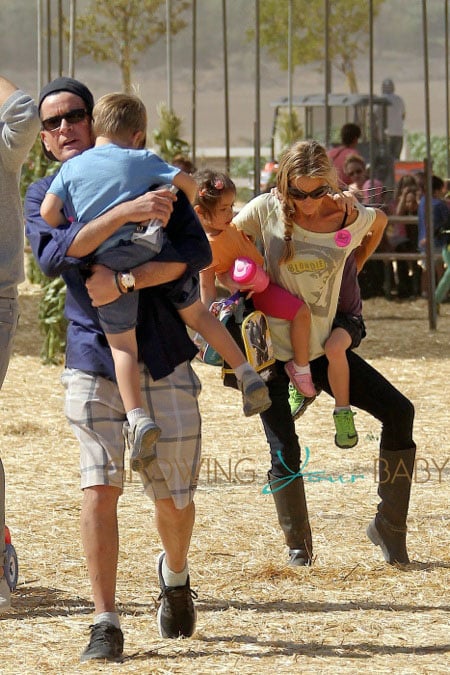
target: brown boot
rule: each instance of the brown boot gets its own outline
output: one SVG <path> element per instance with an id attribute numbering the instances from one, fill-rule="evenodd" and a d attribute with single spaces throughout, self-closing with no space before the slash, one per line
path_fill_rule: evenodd
<path id="1" fill-rule="evenodd" d="M 276 507 L 279 523 L 284 534 L 286 543 L 289 548 L 289 556 L 288 563 L 293 566 L 309 566 L 312 561 L 312 540 L 305 495 L 303 477 L 299 476 L 290 482 L 289 475 L 284 483 L 269 471 L 268 476 L 269 483 L 274 485 L 272 493 Z"/>
<path id="2" fill-rule="evenodd" d="M 367 528 L 367 535 L 374 545 L 380 546 L 385 560 L 390 564 L 409 564 L 409 558 L 406 545 L 406 538 L 407 528 L 406 524 L 414 465 L 415 455 L 415 448 L 401 451 L 388 451 L 381 449 L 380 453 L 379 474 L 379 484 L 378 493 L 382 501 L 378 504 L 378 513 Z"/>

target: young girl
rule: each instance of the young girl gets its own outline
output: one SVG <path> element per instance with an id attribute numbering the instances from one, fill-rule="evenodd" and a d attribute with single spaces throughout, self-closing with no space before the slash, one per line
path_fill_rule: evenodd
<path id="1" fill-rule="evenodd" d="M 224 275 L 223 282 L 230 291 L 235 292 L 239 287 L 231 278 L 228 273 L 236 258 L 247 257 L 259 265 L 263 265 L 263 258 L 251 240 L 243 233 L 236 230 L 232 223 L 234 202 L 236 195 L 236 189 L 233 182 L 227 175 L 209 170 L 204 170 L 194 175 L 198 186 L 198 194 L 195 209 L 210 242 L 213 258 L 211 265 L 200 273 L 200 293 L 203 302 L 208 308 L 216 298 L 216 276 Z M 306 397 L 313 397 L 317 393 L 312 382 L 309 364 L 309 348 L 310 314 L 308 307 L 301 298 L 295 296 L 279 286 L 269 282 L 267 289 L 260 293 L 252 293 L 252 298 L 255 308 L 266 314 L 291 321 L 291 339 L 294 351 L 294 358 L 286 364 L 286 371 L 295 388 Z"/>

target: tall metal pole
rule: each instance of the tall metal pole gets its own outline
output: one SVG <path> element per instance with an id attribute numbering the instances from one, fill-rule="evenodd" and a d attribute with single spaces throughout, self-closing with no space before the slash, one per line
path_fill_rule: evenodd
<path id="1" fill-rule="evenodd" d="M 196 164 L 196 104 L 197 88 L 196 79 L 197 57 L 196 45 L 197 37 L 197 1 L 193 0 L 192 3 L 192 149 L 191 154 L 194 167 Z"/>
<path id="2" fill-rule="evenodd" d="M 58 74 L 60 78 L 63 73 L 63 21 L 62 0 L 58 0 L 57 5 L 57 14 L 58 36 Z"/>
<path id="3" fill-rule="evenodd" d="M 166 0 L 166 49 L 167 71 L 167 95 L 168 107 L 169 111 L 173 111 L 172 90 L 172 50 L 171 27 L 171 0 Z"/>
<path id="4" fill-rule="evenodd" d="M 373 62 L 374 61 L 373 56 L 374 47 L 373 34 L 374 23 L 373 18 L 373 0 L 369 0 L 369 131 L 369 164 L 370 194 L 370 203 L 376 202 L 374 186 L 374 141 L 373 137 L 374 125 L 373 94 L 374 77 Z"/>
<path id="5" fill-rule="evenodd" d="M 75 73 L 75 55 L 76 33 L 76 0 L 70 0 L 69 11 L 69 66 L 68 68 L 69 72 L 69 76 L 73 78 Z"/>
<path id="6" fill-rule="evenodd" d="M 223 36 L 223 49 L 224 71 L 224 95 L 225 117 L 225 170 L 228 175 L 230 172 L 230 141 L 229 118 L 229 103 L 228 80 L 228 64 L 227 41 L 227 17 L 226 0 L 222 0 L 222 14 Z"/>
<path id="7" fill-rule="evenodd" d="M 255 90 L 255 113 L 254 136 L 255 155 L 254 162 L 254 196 L 258 195 L 260 192 L 260 29 L 259 6 L 259 0 L 255 0 L 255 79 L 256 83 Z"/>
<path id="8" fill-rule="evenodd" d="M 288 52 L 287 56 L 288 70 L 288 108 L 289 130 L 292 131 L 292 113 L 293 109 L 292 105 L 293 85 L 292 51 L 293 45 L 292 46 L 293 32 L 293 4 L 292 0 L 289 0 L 288 5 Z"/>
<path id="9" fill-rule="evenodd" d="M 50 82 L 52 78 L 51 59 L 51 7 L 50 0 L 47 0 L 46 5 L 47 32 L 47 82 Z"/>
<path id="10" fill-rule="evenodd" d="M 43 66 L 42 61 L 43 61 L 42 57 L 43 43 L 42 39 L 43 25 L 43 11 L 42 0 L 37 0 L 37 88 L 38 94 L 41 90 L 43 85 L 42 78 Z"/>
<path id="11" fill-rule="evenodd" d="M 433 215 L 432 204 L 432 177 L 431 154 L 430 129 L 430 108 L 429 85 L 428 41 L 427 34 L 427 0 L 422 0 L 423 47 L 424 61 L 425 103 L 426 139 L 427 156 L 424 160 L 426 184 L 425 195 L 426 229 L 426 264 L 428 300 L 429 328 L 432 330 L 436 329 L 437 317 L 436 305 L 434 297 L 435 293 L 435 272 L 434 249 Z"/>
<path id="12" fill-rule="evenodd" d="M 325 8 L 324 6 L 325 14 L 325 138 L 324 142 L 327 149 L 330 145 L 331 127 L 331 112 L 329 102 L 329 95 L 331 88 L 331 71 L 329 40 L 329 33 L 330 5 L 329 0 L 325 0 Z"/>
<path id="13" fill-rule="evenodd" d="M 450 177 L 450 106 L 449 83 L 449 10 L 448 0 L 445 0 L 445 80 L 446 102 L 446 137 L 447 159 L 447 177 Z"/>

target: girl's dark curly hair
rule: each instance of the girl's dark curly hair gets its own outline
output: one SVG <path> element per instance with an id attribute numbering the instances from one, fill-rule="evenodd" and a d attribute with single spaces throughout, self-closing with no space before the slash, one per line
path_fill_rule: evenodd
<path id="1" fill-rule="evenodd" d="M 227 174 L 208 169 L 195 172 L 194 177 L 198 186 L 196 205 L 200 206 L 203 212 L 211 216 L 214 212 L 217 204 L 224 192 L 231 192 L 236 193 L 236 187 L 234 183 Z"/>

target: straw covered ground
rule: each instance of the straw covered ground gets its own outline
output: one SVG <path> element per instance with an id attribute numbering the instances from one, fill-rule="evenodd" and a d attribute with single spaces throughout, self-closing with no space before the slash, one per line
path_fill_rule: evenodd
<path id="1" fill-rule="evenodd" d="M 203 443 L 204 462 L 197 497 L 197 521 L 190 555 L 191 581 L 198 594 L 198 628 L 193 640 L 167 641 L 159 637 L 155 623 L 158 591 L 154 562 L 160 546 L 152 524 L 152 505 L 142 496 L 139 480 L 128 481 L 120 505 L 121 554 L 117 593 L 125 638 L 125 659 L 122 665 L 79 664 L 79 654 L 87 642 L 92 606 L 79 535 L 78 447 L 64 419 L 59 367 L 42 366 L 39 357 L 41 339 L 36 322 L 39 288 L 24 285 L 21 289 L 22 318 L 8 375 L 0 396 L 0 444 L 7 480 L 7 520 L 19 558 L 20 576 L 11 611 L 0 618 L 2 674 L 103 672 L 146 673 L 364 673 L 448 673 L 450 669 L 450 543 L 449 520 L 450 484 L 450 447 L 448 436 L 450 397 L 450 362 L 449 355 L 450 305 L 443 305 L 436 331 L 429 332 L 425 300 L 399 304 L 378 298 L 364 302 L 368 336 L 359 350 L 416 404 L 417 461 L 409 521 L 409 550 L 414 563 L 407 572 L 387 565 L 365 535 L 365 527 L 373 515 L 377 501 L 374 467 L 380 430 L 377 422 L 360 411 L 356 419 L 361 441 L 355 450 L 341 452 L 333 445 L 332 401 L 324 393 L 297 423 L 299 438 L 310 451 L 309 471 L 323 471 L 322 480 L 306 482 L 316 560 L 310 569 L 291 569 L 286 564 L 286 551 L 271 497 L 262 493 L 268 462 L 268 451 L 259 419 L 242 417 L 238 393 L 222 386 L 218 369 L 195 363 L 202 381 Z"/>

